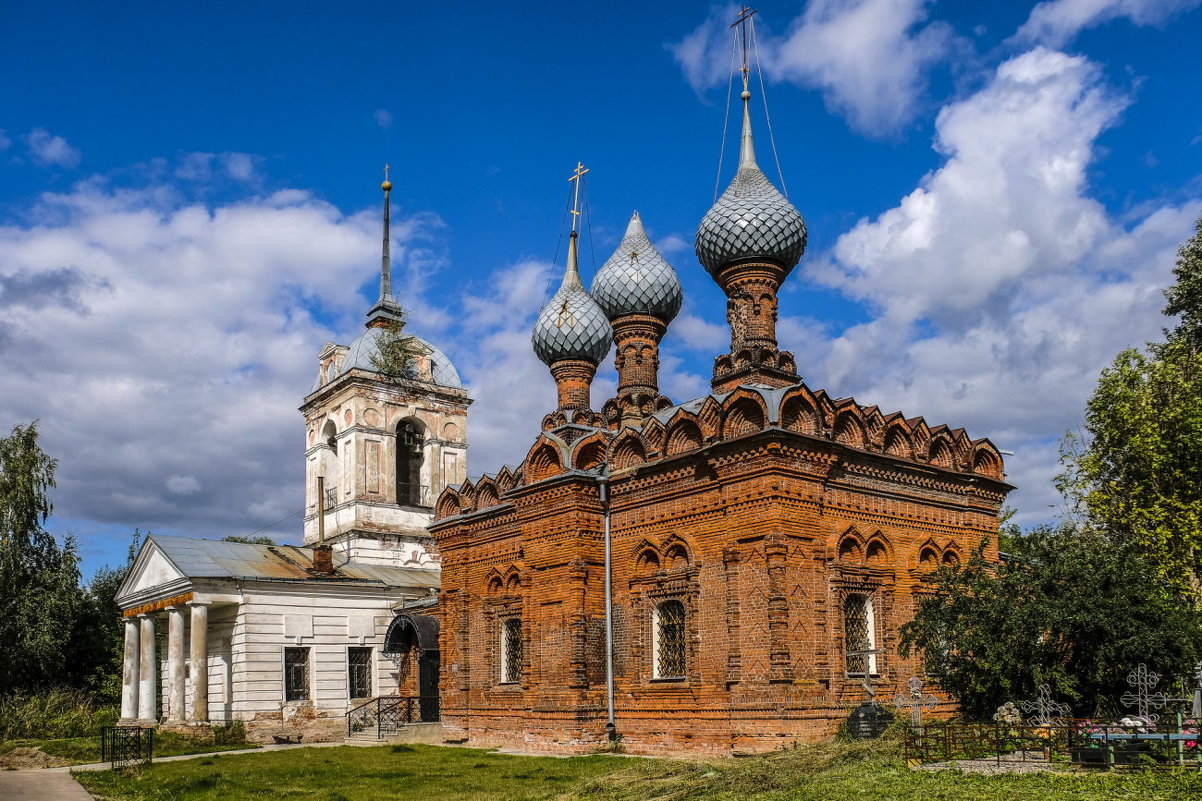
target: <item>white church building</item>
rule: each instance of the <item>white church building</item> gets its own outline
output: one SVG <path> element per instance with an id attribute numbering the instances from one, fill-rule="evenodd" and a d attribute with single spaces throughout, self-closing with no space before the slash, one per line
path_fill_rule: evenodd
<path id="1" fill-rule="evenodd" d="M 367 330 L 348 346 L 328 342 L 319 353 L 317 381 L 300 408 L 305 420 L 305 503 L 302 545 L 272 545 L 155 535 L 146 540 L 116 597 L 125 621 L 121 722 L 185 725 L 244 721 L 252 737 L 304 733 L 309 740 L 343 736 L 347 711 L 372 698 L 406 696 L 437 697 L 438 666 L 437 623 L 423 612 L 437 601 L 439 557 L 427 530 L 439 492 L 466 479 L 466 413 L 470 401 L 453 365 L 437 347 L 403 331 L 402 311 L 390 292 L 389 182 L 385 181 L 381 296 L 367 313 Z M 405 355 L 402 369 L 380 355 L 398 343 Z M 437 704 L 422 708 L 427 720 L 437 714 Z"/>

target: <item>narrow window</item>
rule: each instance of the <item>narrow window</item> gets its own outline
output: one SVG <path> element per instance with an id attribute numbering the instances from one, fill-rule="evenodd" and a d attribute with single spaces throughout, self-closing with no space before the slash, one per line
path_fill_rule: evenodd
<path id="1" fill-rule="evenodd" d="M 372 647 L 350 647 L 348 651 L 348 690 L 350 699 L 371 698 L 372 680 Z"/>
<path id="2" fill-rule="evenodd" d="M 874 624 L 874 612 L 871 597 L 863 594 L 851 594 L 846 597 L 844 604 L 844 619 L 846 671 L 849 675 L 876 674 L 876 655 L 869 652 L 875 649 Z"/>
<path id="3" fill-rule="evenodd" d="M 501 683 L 515 683 L 521 680 L 523 664 L 522 626 L 520 617 L 510 617 L 503 622 L 501 635 L 502 645 Z"/>
<path id="4" fill-rule="evenodd" d="M 285 647 L 284 655 L 285 701 L 304 701 L 310 699 L 309 660 L 310 649 L 302 647 Z"/>
<path id="5" fill-rule="evenodd" d="M 424 496 L 420 475 L 424 459 L 423 452 L 424 438 L 419 428 L 412 421 L 402 421 L 396 428 L 396 457 L 397 503 L 403 506 L 417 506 L 428 505 Z"/>
<path id="6" fill-rule="evenodd" d="M 655 609 L 653 650 L 654 678 L 660 679 L 685 677 L 685 609 L 683 603 L 678 600 L 668 600 L 659 604 Z"/>

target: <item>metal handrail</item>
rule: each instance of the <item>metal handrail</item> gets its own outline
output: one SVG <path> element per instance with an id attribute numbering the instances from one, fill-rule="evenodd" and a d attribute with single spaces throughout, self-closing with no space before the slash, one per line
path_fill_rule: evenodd
<path id="1" fill-rule="evenodd" d="M 434 722 L 440 719 L 439 696 L 378 696 L 354 707 L 346 713 L 347 725 L 347 735 L 351 736 L 366 729 L 374 723 L 377 739 L 382 739 L 385 733 L 394 734 L 403 726 L 423 721 Z"/>

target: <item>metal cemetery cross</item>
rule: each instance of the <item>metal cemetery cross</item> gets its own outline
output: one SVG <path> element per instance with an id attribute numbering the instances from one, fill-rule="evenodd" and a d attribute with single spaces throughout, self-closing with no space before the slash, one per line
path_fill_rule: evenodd
<path id="1" fill-rule="evenodd" d="M 911 726 L 916 727 L 922 726 L 922 714 L 925 707 L 933 708 L 940 703 L 940 699 L 930 694 L 923 695 L 924 682 L 919 677 L 911 677 L 907 683 L 908 693 L 897 693 L 894 697 L 894 702 L 897 707 L 910 709 L 911 719 Z"/>
<path id="2" fill-rule="evenodd" d="M 845 652 L 845 657 L 849 658 L 856 657 L 864 657 L 864 668 L 862 685 L 869 699 L 874 699 L 876 694 L 872 686 L 872 677 L 871 664 L 868 658 L 870 656 L 885 653 L 883 648 L 849 651 Z"/>
<path id="3" fill-rule="evenodd" d="M 1127 707 L 1135 707 L 1137 716 L 1147 719 L 1155 724 L 1159 719 L 1159 715 L 1151 713 L 1151 709 L 1162 710 L 1168 700 L 1162 692 L 1153 692 L 1160 679 L 1160 675 L 1149 670 L 1146 664 L 1140 663 L 1127 677 L 1127 683 L 1134 688 L 1134 692 L 1128 691 L 1120 699 L 1120 703 Z"/>
<path id="4" fill-rule="evenodd" d="M 1035 700 L 1021 702 L 1021 708 L 1028 713 L 1034 713 L 1029 722 L 1039 726 L 1046 726 L 1061 725 L 1064 719 L 1072 713 L 1069 705 L 1053 701 L 1049 684 L 1040 684 L 1039 695 Z"/>

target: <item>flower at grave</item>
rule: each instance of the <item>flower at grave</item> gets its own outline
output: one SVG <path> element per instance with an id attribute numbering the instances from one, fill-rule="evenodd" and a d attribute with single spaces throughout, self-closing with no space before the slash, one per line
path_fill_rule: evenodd
<path id="1" fill-rule="evenodd" d="M 1013 702 L 1006 702 L 998 708 L 993 717 L 996 722 L 1011 725 L 1016 725 L 1022 722 L 1022 715 Z"/>

